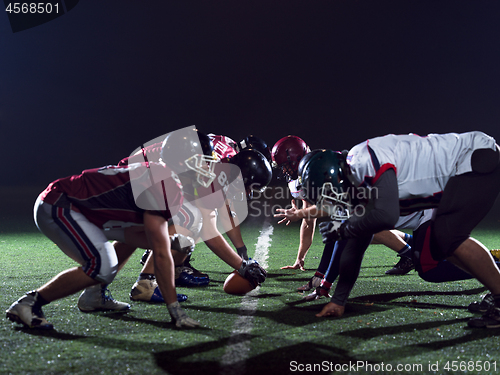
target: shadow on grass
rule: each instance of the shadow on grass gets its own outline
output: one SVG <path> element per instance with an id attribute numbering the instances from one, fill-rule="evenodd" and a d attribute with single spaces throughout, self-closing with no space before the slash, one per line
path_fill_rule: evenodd
<path id="1" fill-rule="evenodd" d="M 399 359 L 423 355 L 429 352 L 437 351 L 449 348 L 459 347 L 462 345 L 481 340 L 486 339 L 499 334 L 500 329 L 474 329 L 466 327 L 463 328 L 464 335 L 444 340 L 443 336 L 428 336 L 428 342 L 423 342 L 407 345 L 403 345 L 396 350 L 392 350 L 391 361 Z M 387 326 L 376 328 L 362 328 L 339 333 L 339 335 L 357 338 L 363 340 L 369 340 L 381 337 L 393 335 L 397 337 L 403 335 L 410 337 L 416 332 L 426 330 L 433 330 L 445 332 L 443 327 L 456 325 L 458 323 L 465 323 L 470 318 L 460 318 L 456 319 L 443 321 L 430 321 L 408 324 L 402 324 L 395 326 Z M 387 349 L 368 351 L 366 355 L 373 359 L 387 357 Z"/>
<path id="2" fill-rule="evenodd" d="M 285 374 L 304 371 L 318 374 L 330 373 L 335 370 L 335 365 L 339 366 L 343 365 L 347 366 L 351 363 L 356 362 L 355 358 L 349 356 L 347 350 L 317 343 L 305 342 L 281 347 L 247 359 L 238 357 L 237 350 L 238 345 L 244 345 L 250 338 L 244 333 L 227 339 L 212 343 L 206 343 L 175 350 L 155 353 L 156 364 L 170 374 L 179 375 L 196 373 L 203 369 L 203 375 L 236 374 L 242 375 L 269 374 Z M 213 360 L 197 361 L 190 361 L 189 357 L 194 353 L 226 347 L 226 355 L 222 358 L 217 358 Z M 298 366 L 310 363 L 317 367 L 308 371 L 303 367 L 301 371 Z M 230 353 L 233 346 L 235 354 Z"/>
<path id="3" fill-rule="evenodd" d="M 436 308 L 459 309 L 466 309 L 468 306 L 457 306 L 446 304 L 420 303 L 414 300 L 410 301 L 398 301 L 390 302 L 394 300 L 405 297 L 432 296 L 451 296 L 474 295 L 484 292 L 486 289 L 483 287 L 473 289 L 460 291 L 413 291 L 390 293 L 384 293 L 361 296 L 349 299 L 349 302 L 376 303 L 385 303 L 397 306 L 405 305 L 409 305 L 421 308 Z"/>

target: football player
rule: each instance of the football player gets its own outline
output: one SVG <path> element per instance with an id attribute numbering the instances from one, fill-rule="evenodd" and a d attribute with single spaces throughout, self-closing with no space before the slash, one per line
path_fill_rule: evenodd
<path id="1" fill-rule="evenodd" d="M 183 151 L 168 160 L 169 164 L 145 161 L 124 166 L 111 166 L 83 171 L 81 174 L 59 179 L 51 183 L 40 195 L 34 205 L 35 222 L 40 231 L 56 244 L 62 251 L 81 265 L 62 272 L 47 283 L 21 297 L 6 310 L 7 318 L 31 328 L 53 329 L 53 325 L 46 320 L 42 310 L 42 306 L 85 289 L 78 299 L 78 307 L 85 312 L 104 310 L 126 311 L 131 307 L 127 304 L 116 301 L 106 294 L 106 285 L 112 282 L 117 272 L 130 256 L 130 252 L 124 251 L 116 252 L 109 240 L 119 240 L 131 246 L 151 249 L 155 260 L 155 275 L 173 322 L 179 327 L 198 327 L 198 322 L 188 317 L 179 305 L 174 284 L 174 266 L 170 246 L 170 240 L 167 228 L 169 219 L 176 214 L 183 201 L 183 191 L 176 173 L 186 175 L 204 185 L 209 185 L 215 177 L 212 171 L 215 160 L 209 155 L 203 155 L 197 136 L 189 128 L 187 132 L 171 133 L 163 141 L 162 150 L 168 148 L 173 141 L 176 147 L 183 147 Z M 242 265 L 236 258 L 232 264 L 235 268 Z"/>
<path id="2" fill-rule="evenodd" d="M 431 134 L 425 137 L 414 135 L 389 135 L 371 139 L 352 148 L 347 155 L 338 153 L 329 166 L 328 173 L 324 170 L 317 170 L 312 163 L 304 169 L 303 179 L 308 179 L 307 174 L 324 174 L 314 183 L 310 182 L 308 196 L 315 201 L 322 211 L 339 219 L 346 219 L 341 225 L 333 221 L 328 221 L 320 228 L 328 241 L 345 239 L 351 250 L 342 252 L 340 273 L 337 289 L 341 283 L 353 284 L 357 277 L 363 254 L 372 235 L 380 230 L 392 228 L 401 214 L 406 214 L 428 208 L 437 208 L 427 230 L 427 245 L 434 261 L 446 259 L 471 274 L 490 290 L 488 311 L 480 318 L 471 319 L 468 324 L 472 327 L 500 328 L 500 273 L 490 252 L 478 241 L 470 238 L 471 231 L 485 216 L 492 206 L 500 190 L 500 149 L 493 138 L 479 131 L 465 133 Z M 351 216 L 355 195 L 352 187 L 364 186 L 375 194 L 369 197 L 370 209 L 357 216 Z M 342 316 L 348 293 L 335 302 L 329 302 L 318 316 Z M 366 246 L 349 246 L 355 243 L 365 242 Z M 328 154 L 319 153 L 318 160 Z"/>
<path id="3" fill-rule="evenodd" d="M 200 186 L 195 189 L 185 189 L 184 194 L 187 202 L 182 208 L 180 214 L 187 218 L 175 226 L 177 232 L 187 229 L 190 236 L 196 240 L 202 239 L 212 251 L 227 263 L 233 257 L 230 253 L 234 254 L 230 246 L 217 229 L 216 221 L 219 221 L 245 264 L 252 264 L 257 262 L 248 259 L 246 246 L 243 241 L 235 212 L 242 211 L 241 209 L 234 209 L 234 205 L 244 204 L 246 209 L 246 200 L 243 191 L 250 197 L 253 190 L 262 191 L 270 182 L 272 173 L 271 166 L 260 152 L 249 148 L 242 148 L 238 153 L 232 148 L 233 142 L 229 137 L 210 135 L 206 136 L 201 133 L 202 145 L 212 146 L 218 162 L 214 168 L 214 173 L 217 177 L 211 185 Z M 157 302 L 161 301 L 162 297 L 154 281 L 154 264 L 150 256 L 146 260 L 138 279 L 132 288 L 130 295 L 132 300 Z M 208 285 L 209 281 L 208 275 L 198 271 L 190 264 L 189 257 L 181 264 L 176 263 L 176 285 L 193 287 Z M 158 144 L 152 143 L 129 158 L 124 159 L 118 164 L 125 165 L 144 155 L 149 160 L 158 160 L 163 156 L 159 153 L 162 149 Z M 228 182 L 234 180 L 234 175 L 241 170 L 244 189 L 233 188 L 238 184 Z M 185 295 L 180 295 L 178 300 L 185 300 Z M 224 191 L 223 195 L 213 194 L 220 191 Z M 256 285 L 260 283 L 252 280 L 252 284 Z M 127 246 L 122 244 L 115 244 L 119 246 Z M 176 152 L 173 148 L 170 152 Z"/>
<path id="4" fill-rule="evenodd" d="M 278 170 L 278 178 L 286 180 L 293 199 L 302 199 L 302 209 L 314 210 L 315 206 L 303 196 L 301 184 L 299 180 L 299 166 L 303 165 L 311 155 L 309 147 L 302 139 L 296 136 L 291 135 L 279 139 L 272 148 L 273 167 Z M 382 231 L 375 236 L 371 243 L 378 244 L 383 244 L 397 252 L 401 259 L 388 273 L 401 275 L 409 272 L 414 268 L 411 256 L 411 247 L 409 243 L 412 237 L 402 231 Z M 323 296 L 328 296 L 328 292 L 336 276 L 328 272 L 333 261 L 334 243 L 325 244 L 319 265 L 315 273 L 307 283 L 296 290 L 303 291 L 315 289 L 314 299 Z M 312 214 L 303 217 L 300 229 L 300 239 L 297 257 L 294 265 L 282 267 L 281 269 L 299 269 L 304 270 L 304 263 L 305 257 L 312 243 L 315 229 L 316 219 Z M 292 210 L 298 210 L 294 200 L 292 200 Z M 308 295 L 307 300 L 313 297 Z"/>
<path id="5" fill-rule="evenodd" d="M 310 150 L 307 144 L 299 137 L 293 135 L 289 135 L 278 140 L 274 145 L 271 152 L 273 167 L 278 171 L 277 176 L 278 179 L 284 179 L 294 200 L 292 200 L 292 205 L 295 206 L 295 199 L 300 199 L 302 203 L 301 208 L 306 208 L 312 205 L 304 199 L 301 194 L 301 188 L 298 179 L 298 166 L 300 161 Z M 301 223 L 299 239 L 299 246 L 296 260 L 293 265 L 281 267 L 281 269 L 299 269 L 305 272 L 304 264 L 306 255 L 312 243 L 315 229 L 316 219 L 309 217 L 304 217 Z"/>

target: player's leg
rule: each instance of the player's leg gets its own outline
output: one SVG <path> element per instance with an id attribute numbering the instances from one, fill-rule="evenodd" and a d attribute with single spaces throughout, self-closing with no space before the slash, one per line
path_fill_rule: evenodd
<path id="1" fill-rule="evenodd" d="M 334 281 L 335 281 L 339 274 L 340 260 L 343 251 L 347 242 L 348 241 L 336 241 L 331 244 L 334 244 L 333 251 L 331 257 L 330 263 L 326 271 L 325 275 L 321 281 L 319 286 L 315 288 L 314 292 L 303 298 L 306 300 L 309 301 L 318 299 L 322 297 L 326 297 L 331 298 L 329 293 Z"/>
<path id="2" fill-rule="evenodd" d="M 307 283 L 296 289 L 299 291 L 308 291 L 316 288 L 320 286 L 321 282 L 325 275 L 329 267 L 334 249 L 335 245 L 335 242 L 325 244 L 321 259 L 320 258 L 320 263 L 315 273 Z"/>
<path id="3" fill-rule="evenodd" d="M 354 286 L 359 274 L 363 257 L 365 252 L 369 245 L 372 239 L 372 236 L 367 236 L 344 241 L 344 247 L 340 255 L 339 272 L 339 278 L 333 295 L 330 302 L 325 306 L 319 314 L 316 314 L 317 317 L 330 316 L 342 316 L 344 312 L 346 303 L 351 290 Z"/>
<path id="4" fill-rule="evenodd" d="M 411 236 L 399 230 L 391 230 L 389 231 L 383 231 L 374 235 L 374 239 L 372 240 L 372 244 L 382 244 L 395 251 L 400 259 L 396 265 L 391 269 L 386 271 L 385 274 L 392 275 L 404 275 L 406 274 L 415 268 L 411 255 L 411 243 L 407 243 L 411 241 Z"/>
<path id="5" fill-rule="evenodd" d="M 492 317 L 486 317 L 482 320 L 476 319 L 469 324 L 475 327 L 484 324 L 489 327 L 495 327 L 500 326 L 500 272 L 487 248 L 478 241 L 470 238 L 470 233 L 485 216 L 493 205 L 500 190 L 500 163 L 492 173 L 481 173 L 473 172 L 460 175 L 451 178 L 445 188 L 442 199 L 436 213 L 436 217 L 432 224 L 431 239 L 431 251 L 434 258 L 440 260 L 446 258 L 472 275 L 490 290 L 495 300 L 495 306 L 491 311 Z"/>
<path id="6" fill-rule="evenodd" d="M 70 295 L 89 286 L 105 282 L 111 282 L 117 272 L 118 262 L 113 249 L 99 230 L 82 215 L 72 211 L 47 204 L 38 199 L 34 207 L 35 222 L 41 232 L 54 242 L 63 252 L 82 266 L 70 269 L 61 273 L 40 288 L 28 293 L 10 306 L 6 312 L 9 319 L 23 324 L 29 327 L 52 329 L 52 325 L 46 321 L 42 311 L 42 306 L 56 300 Z"/>

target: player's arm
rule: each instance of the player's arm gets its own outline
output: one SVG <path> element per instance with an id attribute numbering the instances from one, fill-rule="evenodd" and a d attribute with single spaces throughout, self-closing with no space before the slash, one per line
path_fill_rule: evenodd
<path id="1" fill-rule="evenodd" d="M 221 209 L 223 211 L 219 211 L 222 213 L 219 217 L 222 226 L 226 234 L 230 240 L 233 245 L 237 250 L 238 255 L 244 259 L 248 259 L 247 249 L 242 238 L 240 226 L 235 223 L 235 217 L 233 216 L 233 212 L 230 205 L 226 203 Z"/>
<path id="2" fill-rule="evenodd" d="M 292 207 L 288 209 L 277 209 L 274 217 L 281 218 L 278 224 L 284 223 L 284 222 L 288 225 L 293 222 L 303 219 L 308 219 L 308 220 L 316 218 L 325 217 L 329 214 L 317 208 L 315 204 L 308 207 L 299 209 L 297 208 L 294 199 L 291 203 Z"/>
<path id="3" fill-rule="evenodd" d="M 173 258 L 171 253 L 167 219 L 166 221 L 164 217 L 149 211 L 144 212 L 144 228 L 148 240 L 149 246 L 153 251 L 155 269 L 155 273 L 160 290 L 167 304 L 177 301 L 175 286 L 174 265 Z"/>
<path id="4" fill-rule="evenodd" d="M 168 228 L 168 221 L 162 216 L 152 211 L 146 211 L 144 214 L 144 226 L 149 245 L 153 252 L 155 274 L 157 282 L 170 314 L 177 327 L 195 327 L 199 325 L 198 322 L 188 317 L 184 310 L 180 306 L 178 301 L 175 286 L 174 273 L 174 264 L 171 252 Z"/>
<path id="5" fill-rule="evenodd" d="M 217 229 L 216 224 L 217 219 L 214 211 L 211 212 L 206 209 L 200 209 L 203 216 L 203 226 L 201 232 L 201 237 L 212 252 L 213 252 L 222 260 L 234 269 L 238 270 L 239 273 L 250 281 L 254 287 L 261 284 L 265 280 L 267 273 L 255 260 L 244 260 L 236 253 L 232 249 L 228 243 Z"/>
<path id="6" fill-rule="evenodd" d="M 340 232 L 342 238 L 354 238 L 374 234 L 386 230 L 393 229 L 399 218 L 400 212 L 398 186 L 396 174 L 393 169 L 389 169 L 382 174 L 374 185 L 372 191 L 371 208 L 363 217 L 354 217 L 346 221 L 342 226 Z"/>
<path id="7" fill-rule="evenodd" d="M 216 254 L 217 256 L 234 269 L 239 269 L 242 264 L 242 259 L 233 250 L 229 244 L 221 234 L 217 228 L 217 218 L 214 210 L 200 208 L 203 219 L 203 225 L 200 234 L 201 237 L 210 250 Z"/>
<path id="8" fill-rule="evenodd" d="M 304 271 L 305 257 L 312 243 L 314 235 L 316 219 L 311 217 L 309 218 L 303 218 L 300 229 L 300 239 L 298 251 L 296 260 L 294 265 L 281 267 L 281 269 L 300 269 Z M 312 206 L 306 201 L 302 199 L 302 208 L 306 208 Z"/>

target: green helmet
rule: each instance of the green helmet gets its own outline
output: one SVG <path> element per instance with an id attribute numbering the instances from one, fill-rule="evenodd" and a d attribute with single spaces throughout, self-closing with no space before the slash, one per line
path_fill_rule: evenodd
<path id="1" fill-rule="evenodd" d="M 330 150 L 314 150 L 301 160 L 299 167 L 300 180 L 304 197 L 309 203 L 314 204 L 320 209 L 328 213 L 333 219 L 342 220 L 348 219 L 352 214 L 352 206 L 349 191 L 350 184 L 347 178 L 345 168 L 345 158 L 342 153 Z"/>

